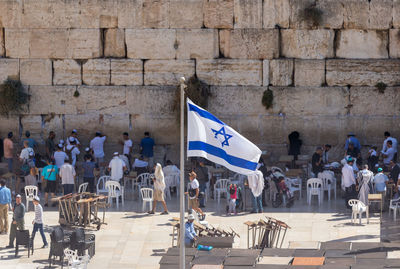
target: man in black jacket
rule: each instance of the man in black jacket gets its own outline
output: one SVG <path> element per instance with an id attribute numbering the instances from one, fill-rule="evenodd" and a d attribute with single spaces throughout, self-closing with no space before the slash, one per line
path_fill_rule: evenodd
<path id="1" fill-rule="evenodd" d="M 390 169 L 391 167 L 390 174 L 390 179 L 397 185 L 398 178 L 400 173 L 400 169 L 399 165 L 392 160 L 390 162 Z"/>
<path id="2" fill-rule="evenodd" d="M 208 173 L 208 169 L 205 165 L 204 160 L 200 159 L 202 160 L 199 160 L 198 165 L 195 170 L 195 171 L 197 175 L 197 179 L 199 182 L 199 191 L 204 193 L 206 190 L 207 183 L 209 180 Z M 205 206 L 205 200 L 203 196 L 199 201 L 199 206 L 200 208 L 204 208 Z"/>
<path id="3" fill-rule="evenodd" d="M 21 203 L 21 195 L 18 194 L 16 197 L 16 202 L 13 209 L 13 216 L 11 225 L 10 229 L 9 244 L 6 248 L 13 248 L 14 246 L 14 242 L 16 237 L 16 233 L 17 229 L 20 230 L 24 230 L 24 223 L 25 207 L 23 203 Z"/>

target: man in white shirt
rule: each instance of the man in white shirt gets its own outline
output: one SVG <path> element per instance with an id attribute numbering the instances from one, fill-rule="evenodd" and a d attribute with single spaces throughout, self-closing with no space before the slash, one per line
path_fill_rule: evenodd
<path id="1" fill-rule="evenodd" d="M 63 145 L 61 144 L 59 144 L 57 148 L 57 150 L 54 154 L 54 158 L 55 164 L 56 165 L 58 169 L 60 169 L 62 165 L 63 165 L 65 161 L 69 159 L 68 155 L 63 151 Z"/>
<path id="2" fill-rule="evenodd" d="M 117 152 L 116 151 L 113 155 L 113 159 L 110 161 L 108 169 L 111 173 L 110 174 L 110 179 L 119 182 L 123 177 L 125 169 L 126 171 L 126 166 L 124 161 L 123 160 L 119 158 L 119 153 Z"/>
<path id="3" fill-rule="evenodd" d="M 76 139 L 72 137 L 71 137 L 67 140 L 69 140 L 70 144 L 66 146 L 66 151 L 67 155 L 71 157 L 72 161 L 72 165 L 75 169 L 76 165 L 77 155 L 81 154 L 80 153 L 80 152 L 76 144 L 77 144 Z"/>
<path id="4" fill-rule="evenodd" d="M 127 156 L 130 161 L 130 155 L 132 151 L 133 144 L 131 139 L 129 138 L 129 134 L 126 132 L 124 132 L 123 135 L 123 140 L 120 141 L 120 144 L 123 145 L 123 155 Z"/>
<path id="5" fill-rule="evenodd" d="M 70 145 L 71 140 L 69 139 L 73 138 L 76 142 L 76 145 L 79 146 L 80 146 L 80 143 L 78 139 L 77 138 L 77 130 L 75 129 L 73 129 L 71 133 L 71 136 L 67 138 L 67 145 Z"/>
<path id="6" fill-rule="evenodd" d="M 166 165 L 163 169 L 164 176 L 169 176 L 174 174 L 178 174 L 179 176 L 180 172 L 179 168 L 175 165 L 169 160 L 167 160 L 166 163 Z"/>
<path id="7" fill-rule="evenodd" d="M 27 161 L 28 160 L 31 153 L 34 153 L 34 151 L 30 146 L 29 148 L 29 144 L 28 140 L 25 140 L 23 144 L 24 144 L 24 147 L 21 152 L 19 157 L 21 162 Z"/>
<path id="8" fill-rule="evenodd" d="M 394 159 L 396 162 L 397 158 L 397 154 L 398 150 L 397 147 L 398 143 L 396 138 L 391 137 L 390 133 L 387 131 L 384 133 L 385 139 L 383 143 L 382 152 L 383 152 L 387 151 L 388 147 L 387 148 L 387 143 L 388 141 L 392 141 L 392 147 L 395 153 Z"/>
<path id="9" fill-rule="evenodd" d="M 68 194 L 73 193 L 75 177 L 76 176 L 76 172 L 74 168 L 69 162 L 67 159 L 64 164 L 61 166 L 59 174 L 61 178 L 61 182 L 63 187 L 64 193 L 64 195 Z"/>
<path id="10" fill-rule="evenodd" d="M 352 157 L 348 157 L 347 159 L 347 163 L 343 165 L 342 172 L 342 187 L 345 191 L 345 200 L 346 206 L 348 209 L 352 209 L 351 208 L 348 204 L 349 199 L 356 199 L 357 195 L 356 190 L 356 182 L 354 173 L 353 166 L 354 161 Z"/>
<path id="11" fill-rule="evenodd" d="M 98 165 L 100 166 L 100 164 L 104 162 L 104 155 L 105 157 L 104 150 L 104 143 L 106 139 L 106 136 L 101 136 L 103 135 L 99 132 L 96 132 L 96 137 L 92 139 L 90 143 L 90 147 L 93 151 L 94 153 L 94 157 Z"/>
<path id="12" fill-rule="evenodd" d="M 386 151 L 381 151 L 382 154 L 384 158 L 383 161 L 383 162 L 387 167 L 390 163 L 390 161 L 394 159 L 394 156 L 395 152 L 393 146 L 393 144 L 391 140 L 386 141 L 387 149 Z"/>

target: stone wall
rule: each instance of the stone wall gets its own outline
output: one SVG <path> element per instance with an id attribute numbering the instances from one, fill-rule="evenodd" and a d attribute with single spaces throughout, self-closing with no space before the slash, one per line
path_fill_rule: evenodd
<path id="1" fill-rule="evenodd" d="M 86 145 L 97 129 L 111 137 L 106 150 L 113 151 L 122 131 L 129 131 L 137 144 L 145 130 L 149 130 L 157 141 L 157 158 L 176 158 L 179 135 L 177 121 L 172 109 L 173 96 L 179 77 L 196 75 L 212 87 L 209 110 L 263 148 L 276 154 L 285 152 L 286 137 L 293 129 L 300 132 L 308 153 L 317 145 L 328 143 L 335 145 L 334 152 L 341 155 L 347 131 L 354 131 L 364 145 L 381 143 L 384 130 L 390 130 L 395 136 L 400 137 L 399 115 L 400 73 L 400 0 L 85 0 L 81 1 L 65 0 L 0 0 L 0 81 L 10 77 L 18 78 L 27 86 L 31 99 L 27 113 L 0 118 L 0 135 L 12 130 L 20 135 L 28 129 L 42 142 L 49 130 L 55 130 L 58 138 L 67 136 L 73 128 L 78 129 L 80 139 Z M 273 108 L 266 110 L 261 103 L 263 92 L 269 88 L 274 94 Z M 380 82 L 388 85 L 384 93 L 378 92 L 375 85 Z M 80 97 L 73 97 L 77 90 Z"/>

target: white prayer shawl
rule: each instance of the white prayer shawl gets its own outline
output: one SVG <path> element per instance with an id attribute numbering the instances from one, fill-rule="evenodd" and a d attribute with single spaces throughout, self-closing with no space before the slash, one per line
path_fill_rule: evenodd
<path id="1" fill-rule="evenodd" d="M 257 170 L 252 174 L 248 175 L 248 179 L 249 187 L 251 190 L 254 196 L 257 197 L 261 195 L 264 188 L 264 178 L 262 172 L 258 170 Z"/>
<path id="2" fill-rule="evenodd" d="M 156 180 L 155 179 L 154 186 L 155 189 L 164 191 L 164 190 L 166 186 L 164 178 L 164 174 L 162 169 L 161 164 L 157 163 L 156 166 L 154 175 Z"/>

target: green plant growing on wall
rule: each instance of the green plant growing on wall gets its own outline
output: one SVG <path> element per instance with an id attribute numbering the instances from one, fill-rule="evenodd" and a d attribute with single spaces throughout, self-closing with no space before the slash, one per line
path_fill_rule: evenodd
<path id="1" fill-rule="evenodd" d="M 198 79 L 196 74 L 188 79 L 186 83 L 187 87 L 185 89 L 185 98 L 187 97 L 193 101 L 196 104 L 206 109 L 208 108 L 208 102 L 211 95 L 210 86 L 202 81 Z M 180 84 L 175 92 L 173 104 L 173 109 L 177 114 L 177 118 L 179 121 L 180 113 Z M 186 111 L 186 105 L 185 108 Z"/>
<path id="2" fill-rule="evenodd" d="M 267 110 L 273 107 L 273 100 L 274 98 L 272 90 L 268 89 L 269 90 L 265 90 L 262 97 L 262 103 Z"/>
<path id="3" fill-rule="evenodd" d="M 7 115 L 13 112 L 16 113 L 23 112 L 27 110 L 26 104 L 28 104 L 30 96 L 26 91 L 20 80 L 16 80 L 9 78 L 3 82 L 0 86 L 0 114 Z"/>
<path id="4" fill-rule="evenodd" d="M 387 85 L 383 82 L 378 82 L 375 86 L 377 89 L 379 93 L 383 94 L 385 91 L 387 87 Z"/>
<path id="5" fill-rule="evenodd" d="M 312 27 L 316 27 L 320 26 L 323 20 L 323 12 L 321 9 L 317 8 L 315 4 L 313 4 L 303 9 L 305 10 L 303 10 L 301 13 L 301 19 L 311 24 Z"/>
<path id="6" fill-rule="evenodd" d="M 77 98 L 78 96 L 79 98 L 80 94 L 78 90 L 75 90 L 73 96 Z"/>

